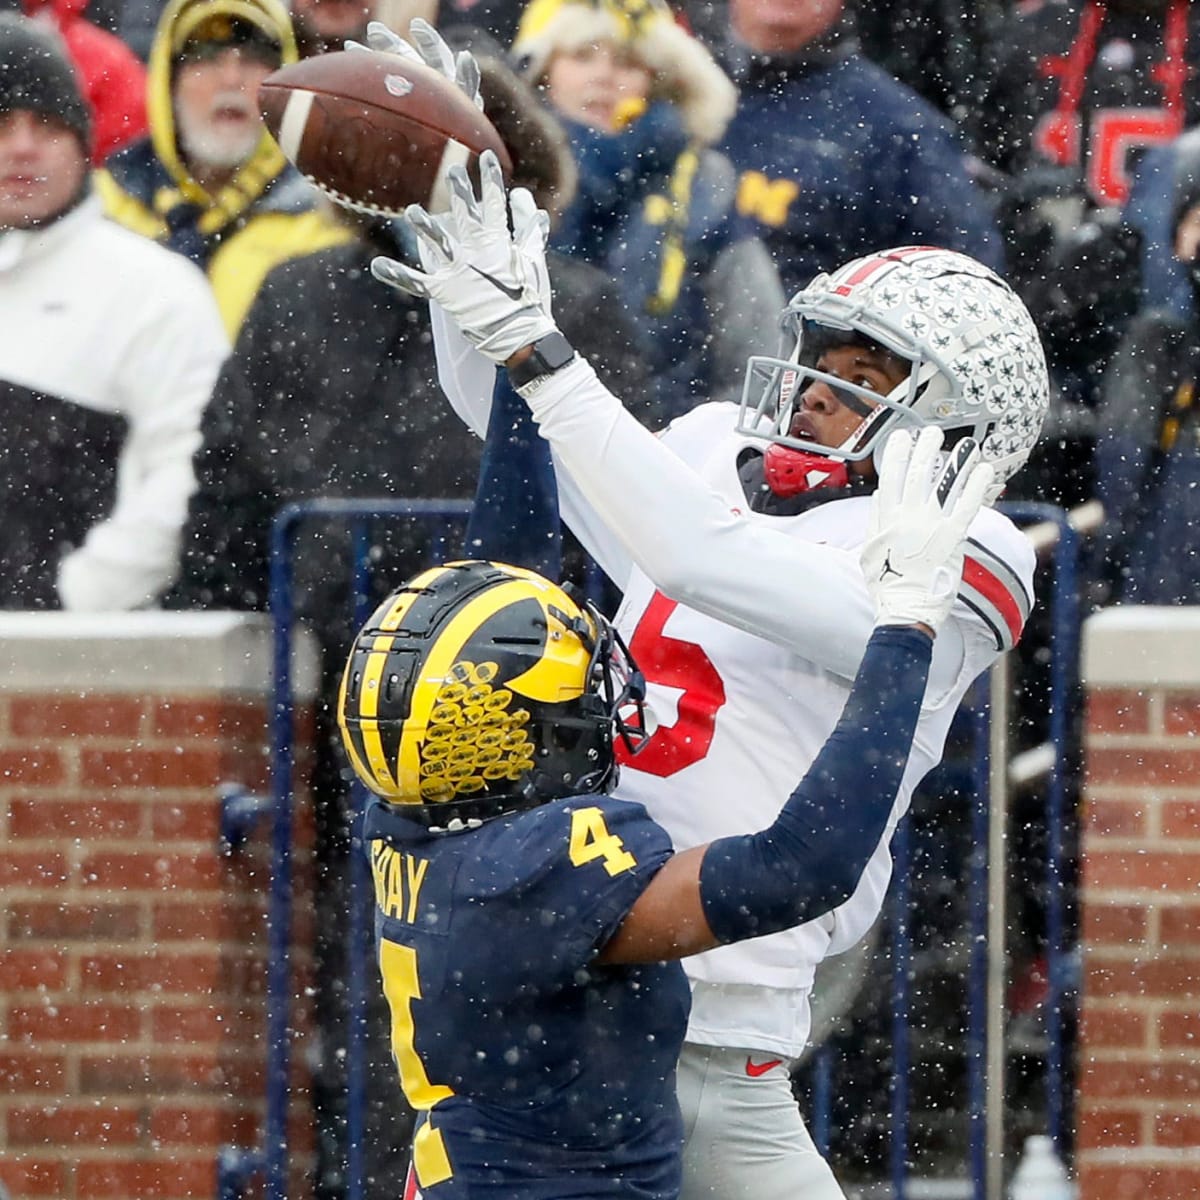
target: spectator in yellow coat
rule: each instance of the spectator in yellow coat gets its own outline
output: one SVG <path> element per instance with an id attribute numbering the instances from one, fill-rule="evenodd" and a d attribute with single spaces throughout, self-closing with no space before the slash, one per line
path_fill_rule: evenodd
<path id="1" fill-rule="evenodd" d="M 150 57 L 147 93 L 150 135 L 110 158 L 96 185 L 109 215 L 128 228 L 153 238 L 185 255 L 206 270 L 228 331 L 234 336 L 266 273 L 281 262 L 347 240 L 348 234 L 325 213 L 315 190 L 291 166 L 264 127 L 256 103 L 259 83 L 281 64 L 297 60 L 291 20 L 279 0 L 172 0 L 160 19 Z"/>

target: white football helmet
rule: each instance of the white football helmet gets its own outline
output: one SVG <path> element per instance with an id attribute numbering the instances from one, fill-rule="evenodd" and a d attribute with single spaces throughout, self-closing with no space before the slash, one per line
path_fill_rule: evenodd
<path id="1" fill-rule="evenodd" d="M 1025 463 L 1036 441 L 1048 408 L 1049 384 L 1041 342 L 1028 310 L 1008 285 L 984 265 L 960 253 L 928 247 L 900 247 L 860 258 L 832 273 L 819 276 L 793 296 L 783 313 L 784 357 L 755 356 L 749 360 L 738 421 L 738 431 L 811 455 L 854 463 L 872 455 L 896 426 L 933 424 L 974 437 L 995 470 L 995 483 L 986 500 L 993 504 L 1008 479 Z M 815 369 L 813 325 L 825 330 L 860 333 L 913 365 L 907 379 L 885 397 Z M 853 408 L 858 397 L 873 410 L 845 443 L 831 448 L 789 433 L 794 413 L 811 381 L 826 382 Z M 809 330 L 810 352 L 805 354 L 806 326 Z"/>

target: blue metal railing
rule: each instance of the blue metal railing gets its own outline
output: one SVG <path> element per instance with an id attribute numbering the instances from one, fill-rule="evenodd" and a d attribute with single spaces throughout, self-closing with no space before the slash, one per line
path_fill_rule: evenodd
<path id="1" fill-rule="evenodd" d="M 1064 1000 L 1073 985 L 1066 943 L 1065 879 L 1066 849 L 1064 838 L 1069 764 L 1066 760 L 1069 741 L 1072 704 L 1078 683 L 1079 643 L 1082 615 L 1079 574 L 1080 536 L 1062 509 L 1044 504 L 1025 503 L 1002 506 L 1007 515 L 1022 524 L 1043 523 L 1055 526 L 1052 583 L 1049 602 L 1051 644 L 1047 741 L 1054 751 L 1054 762 L 1047 780 L 1045 811 L 1047 838 L 1046 867 L 1046 941 L 1048 980 L 1045 1006 L 1047 1041 L 1045 1072 L 1047 1130 L 1060 1154 L 1065 1148 L 1063 1100 L 1065 1067 L 1063 1055 Z"/>
<path id="2" fill-rule="evenodd" d="M 969 900 L 968 913 L 969 945 L 967 987 L 968 1006 L 966 1036 L 968 1095 L 968 1159 L 975 1200 L 986 1200 L 983 1184 L 987 1177 L 986 1114 L 986 1093 L 989 1081 L 987 1048 L 988 892 L 992 866 L 988 857 L 990 810 L 988 782 L 992 768 L 990 740 L 992 714 L 985 680 L 980 680 L 972 687 L 970 718 L 972 727 L 973 759 L 970 816 L 971 846 L 968 873 Z M 898 1191 L 898 1200 L 903 1200 L 903 1193 Z"/>
<path id="3" fill-rule="evenodd" d="M 353 554 L 350 604 L 356 626 L 367 618 L 372 567 L 370 522 L 381 520 L 416 520 L 441 534 L 470 515 L 471 502 L 450 500 L 316 500 L 285 507 L 276 517 L 271 534 L 270 607 L 273 623 L 270 814 L 271 818 L 272 873 L 268 919 L 266 1101 L 261 1149 L 223 1148 L 218 1163 L 219 1200 L 238 1200 L 251 1176 L 264 1175 L 266 1200 L 287 1200 L 289 1158 L 288 1123 L 292 1038 L 292 885 L 294 722 L 291 651 L 295 620 L 293 545 L 296 532 L 306 521 L 334 519 L 349 527 Z M 347 1200 L 361 1200 L 365 1193 L 366 973 L 370 957 L 370 881 L 358 834 L 365 793 L 357 786 L 352 793 L 352 842 L 349 872 L 347 1103 L 346 1148 Z"/>

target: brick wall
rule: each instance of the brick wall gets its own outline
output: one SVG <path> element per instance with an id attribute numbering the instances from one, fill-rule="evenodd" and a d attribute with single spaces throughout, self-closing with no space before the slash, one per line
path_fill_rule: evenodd
<path id="1" fill-rule="evenodd" d="M 0 1180 L 15 1200 L 32 1197 L 170 1200 L 214 1196 L 218 1147 L 257 1146 L 263 1109 L 265 938 L 269 869 L 266 825 L 238 854 L 220 853 L 218 784 L 235 780 L 259 792 L 267 789 L 266 696 L 270 647 L 265 622 L 226 614 L 148 614 L 86 619 L 63 614 L 0 615 Z M 312 1121 L 299 1102 L 292 1113 L 297 1172 L 308 1172 Z M 311 917 L 297 913 L 297 944 L 311 942 Z M 302 820 L 298 870 L 307 869 Z M 299 954 L 300 979 L 309 965 Z"/>
<path id="2" fill-rule="evenodd" d="M 1192 1200 L 1200 1195 L 1200 676 L 1200 610 L 1112 609 L 1093 617 L 1084 630 L 1084 671 L 1087 688 L 1086 777 L 1082 862 L 1083 997 L 1078 1059 L 1077 1166 L 1082 1200 Z"/>

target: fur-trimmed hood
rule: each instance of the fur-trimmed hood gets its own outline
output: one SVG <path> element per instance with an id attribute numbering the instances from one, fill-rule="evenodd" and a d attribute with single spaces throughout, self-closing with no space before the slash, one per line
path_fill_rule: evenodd
<path id="1" fill-rule="evenodd" d="M 653 73 L 650 101 L 664 100 L 677 105 L 689 134 L 702 143 L 713 144 L 720 140 L 737 106 L 737 90 L 707 49 L 677 23 L 667 5 L 659 0 L 532 0 L 525 10 L 511 51 L 521 70 L 531 82 L 540 82 L 554 52 L 574 50 L 595 42 L 610 42 L 629 47 L 638 61 Z"/>

